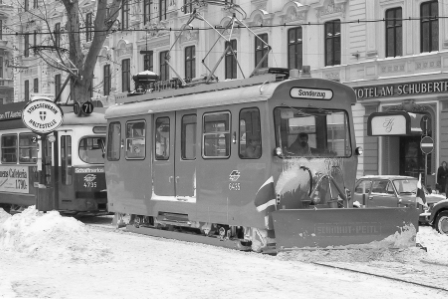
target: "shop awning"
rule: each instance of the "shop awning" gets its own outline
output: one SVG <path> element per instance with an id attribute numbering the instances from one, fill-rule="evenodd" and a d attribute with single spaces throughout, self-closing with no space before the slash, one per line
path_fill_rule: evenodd
<path id="1" fill-rule="evenodd" d="M 371 114 L 368 118 L 367 125 L 367 136 L 397 136 L 420 135 L 422 134 L 422 129 L 421 124 L 422 118 L 427 114 L 418 113 L 414 113 L 403 111 L 390 111 L 386 112 L 375 112 Z"/>

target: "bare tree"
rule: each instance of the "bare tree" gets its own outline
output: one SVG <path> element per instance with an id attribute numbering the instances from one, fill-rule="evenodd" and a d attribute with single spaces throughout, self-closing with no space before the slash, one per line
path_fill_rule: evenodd
<path id="1" fill-rule="evenodd" d="M 84 19 L 83 10 L 80 6 L 83 0 L 39 0 L 39 6 L 32 9 L 28 7 L 34 0 L 15 0 L 17 6 L 23 11 L 19 16 L 19 21 L 22 26 L 37 21 L 43 25 L 39 33 L 42 37 L 40 44 L 31 47 L 38 56 L 50 66 L 65 72 L 69 74 L 70 84 L 70 99 L 81 105 L 90 99 L 90 93 L 92 89 L 93 74 L 97 58 L 108 35 L 113 29 L 122 5 L 131 0 L 94 0 L 97 4 L 91 12 L 92 20 L 92 25 Z M 51 17 L 58 9 L 64 9 L 67 23 L 60 28 L 55 28 Z M 83 47 L 83 34 L 90 34 L 89 47 Z M 67 36 L 68 44 L 61 45 L 61 35 Z"/>

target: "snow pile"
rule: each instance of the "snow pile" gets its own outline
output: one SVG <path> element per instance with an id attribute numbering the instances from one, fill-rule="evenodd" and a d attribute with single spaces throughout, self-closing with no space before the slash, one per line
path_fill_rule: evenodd
<path id="1" fill-rule="evenodd" d="M 12 216 L 1 208 L 0 209 L 0 228 L 1 226 L 7 219 L 11 217 Z"/>
<path id="2" fill-rule="evenodd" d="M 366 244 L 331 247 L 320 249 L 312 248 L 300 249 L 295 251 L 279 253 L 279 258 L 283 260 L 296 260 L 312 262 L 340 262 L 355 263 L 378 262 L 396 262 L 408 264 L 414 264 L 422 262 L 443 265 L 448 265 L 448 236 L 440 234 L 436 231 L 430 228 L 418 231 L 416 242 L 427 248 L 427 252 L 418 246 L 414 246 L 415 242 L 414 238 L 415 234 L 415 229 L 412 225 L 403 229 L 401 234 L 397 232 L 393 235 L 381 241 L 376 241 Z"/>
<path id="3" fill-rule="evenodd" d="M 0 223 L 0 250 L 5 250 L 22 253 L 26 256 L 46 260 L 93 262 L 101 262 L 110 260 L 111 256 L 110 250 L 90 236 L 89 231 L 84 224 L 73 218 L 67 217 L 63 217 L 56 211 L 52 211 L 45 213 L 37 211 L 33 205 L 22 212 L 11 217 L 6 216 L 0 212 L 0 219 L 7 219 Z"/>

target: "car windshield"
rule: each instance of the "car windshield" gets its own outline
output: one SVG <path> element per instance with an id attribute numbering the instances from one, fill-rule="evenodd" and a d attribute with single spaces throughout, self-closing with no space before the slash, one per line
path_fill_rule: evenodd
<path id="1" fill-rule="evenodd" d="M 79 156 L 81 160 L 87 163 L 94 164 L 104 163 L 103 150 L 106 140 L 107 139 L 103 136 L 100 137 L 97 136 L 93 137 L 85 137 L 80 140 L 79 145 Z"/>
<path id="2" fill-rule="evenodd" d="M 289 107 L 278 107 L 274 110 L 275 120 L 276 146 L 281 148 L 284 155 L 288 157 L 307 156 L 334 157 L 346 157 L 351 156 L 351 148 L 349 132 L 349 123 L 347 113 L 341 110 Z"/>
<path id="3" fill-rule="evenodd" d="M 398 193 L 408 193 L 415 194 L 417 191 L 417 186 L 418 180 L 416 179 L 395 179 L 397 180 L 393 180 L 394 185 Z"/>

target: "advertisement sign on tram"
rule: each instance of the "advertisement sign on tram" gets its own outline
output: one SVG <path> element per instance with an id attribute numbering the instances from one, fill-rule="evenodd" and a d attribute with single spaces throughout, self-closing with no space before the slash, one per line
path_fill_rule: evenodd
<path id="1" fill-rule="evenodd" d="M 0 192 L 25 193 L 29 193 L 29 175 L 28 166 L 7 165 L 9 166 L 0 166 Z"/>

